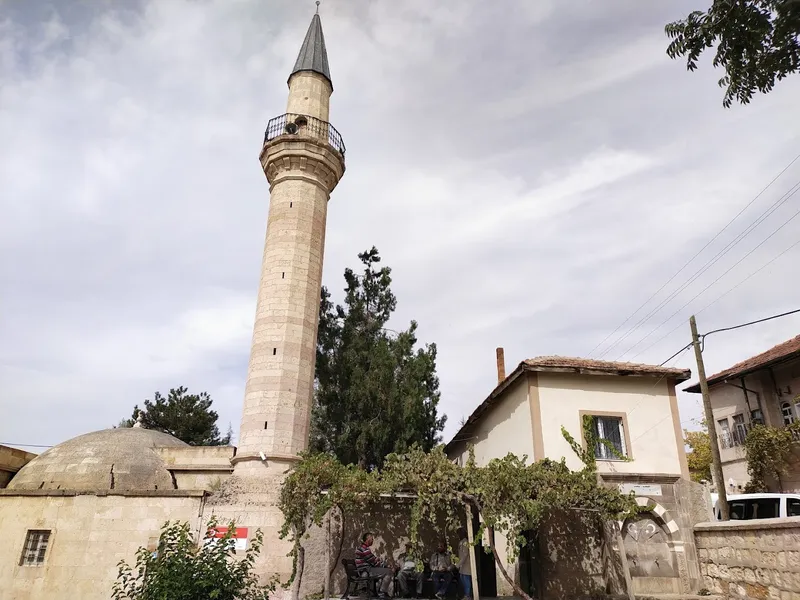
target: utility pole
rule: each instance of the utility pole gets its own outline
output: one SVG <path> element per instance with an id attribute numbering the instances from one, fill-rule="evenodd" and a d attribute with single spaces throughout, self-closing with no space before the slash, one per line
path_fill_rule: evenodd
<path id="1" fill-rule="evenodd" d="M 718 499 L 722 521 L 729 521 L 729 509 L 727 498 L 726 487 L 723 474 L 715 422 L 713 415 L 709 392 L 695 316 L 693 314 L 690 318 L 690 326 L 697 365 L 698 375 L 702 396 L 708 430 L 709 440 L 712 457 L 712 474 L 717 483 Z"/>

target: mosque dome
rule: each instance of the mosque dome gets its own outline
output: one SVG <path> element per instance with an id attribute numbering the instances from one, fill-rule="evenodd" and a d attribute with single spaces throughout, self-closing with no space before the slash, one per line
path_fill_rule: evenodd
<path id="1" fill-rule="evenodd" d="M 139 427 L 101 430 L 76 437 L 51 448 L 26 464 L 13 478 L 7 488 L 11 490 L 44 490 L 103 491 L 107 490 L 134 491 L 176 489 L 172 476 L 161 457 L 154 449 L 168 447 L 189 447 L 186 443 L 168 434 Z"/>

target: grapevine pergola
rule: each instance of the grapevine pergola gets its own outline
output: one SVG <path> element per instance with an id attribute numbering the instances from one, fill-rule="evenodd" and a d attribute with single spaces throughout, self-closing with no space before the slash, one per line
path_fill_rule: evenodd
<path id="1" fill-rule="evenodd" d="M 279 504 L 285 519 L 280 535 L 293 541 L 294 566 L 292 580 L 297 598 L 304 565 L 304 550 L 301 542 L 313 525 L 322 526 L 334 508 L 344 514 L 354 510 L 362 511 L 381 498 L 403 495 L 410 500 L 410 551 L 419 550 L 419 527 L 424 521 L 443 522 L 450 533 L 462 525 L 466 511 L 479 514 L 481 526 L 473 539 L 482 539 L 484 530 L 489 530 L 488 541 L 498 569 L 520 597 L 531 600 L 507 572 L 494 547 L 493 533 L 500 532 L 508 541 L 508 562 L 514 562 L 527 541 L 523 533 L 536 529 L 548 515 L 567 510 L 594 511 L 601 519 L 618 521 L 641 510 L 631 495 L 622 495 L 618 490 L 599 485 L 594 456 L 594 444 L 598 442 L 584 423 L 586 447 L 581 447 L 563 427 L 562 433 L 584 464 L 581 470 L 571 471 L 564 461 L 543 460 L 529 463 L 526 458 L 510 454 L 503 458 L 491 460 L 486 466 L 477 466 L 472 452 L 463 467 L 447 458 L 441 445 L 429 452 L 413 449 L 405 454 L 387 456 L 383 471 L 366 471 L 352 465 L 344 466 L 334 457 L 325 454 L 305 455 L 283 482 Z"/>

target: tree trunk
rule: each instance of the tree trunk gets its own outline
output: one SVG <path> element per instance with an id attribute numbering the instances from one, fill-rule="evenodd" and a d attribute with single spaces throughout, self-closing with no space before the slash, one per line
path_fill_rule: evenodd
<path id="1" fill-rule="evenodd" d="M 495 563 L 500 571 L 505 580 L 509 583 L 516 594 L 525 600 L 535 600 L 522 590 L 509 575 L 502 563 L 494 545 L 494 529 L 488 526 L 488 534 L 489 544 Z M 475 508 L 480 517 L 481 507 L 477 499 L 471 495 L 461 493 L 462 500 L 471 505 Z"/>
<path id="2" fill-rule="evenodd" d="M 501 573 L 508 583 L 509 583 L 516 594 L 525 600 L 535 600 L 522 590 L 509 575 L 502 563 L 494 545 L 493 537 L 494 533 L 493 527 L 488 528 L 489 534 L 489 543 L 495 562 Z"/>
<path id="3" fill-rule="evenodd" d="M 325 538 L 325 551 L 327 575 L 324 582 L 324 588 L 323 592 L 324 596 L 324 600 L 330 600 L 330 579 L 332 571 L 331 566 L 332 561 L 330 543 L 331 545 L 331 514 L 334 508 L 331 508 L 326 515 L 325 520 L 325 529 L 326 533 Z"/>
<path id="4" fill-rule="evenodd" d="M 299 600 L 300 590 L 304 566 L 304 556 L 305 550 L 300 542 L 298 537 L 297 546 L 297 564 L 295 578 L 292 590 L 292 600 Z"/>
<path id="5" fill-rule="evenodd" d="M 343 509 L 338 505 L 335 507 L 339 510 L 340 518 L 341 530 L 340 528 L 339 547 L 335 559 L 330 567 L 329 573 L 329 577 L 331 577 L 336 569 L 338 565 L 340 560 L 344 542 L 345 536 L 345 515 Z"/>

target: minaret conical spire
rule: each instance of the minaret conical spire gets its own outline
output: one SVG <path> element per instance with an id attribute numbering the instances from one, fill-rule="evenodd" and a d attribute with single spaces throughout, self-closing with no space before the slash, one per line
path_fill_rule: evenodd
<path id="1" fill-rule="evenodd" d="M 326 47 L 320 17 L 317 12 L 313 17 L 290 77 L 298 72 L 307 71 L 312 71 L 324 76 L 332 85 Z"/>

